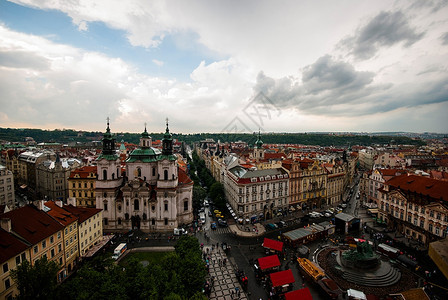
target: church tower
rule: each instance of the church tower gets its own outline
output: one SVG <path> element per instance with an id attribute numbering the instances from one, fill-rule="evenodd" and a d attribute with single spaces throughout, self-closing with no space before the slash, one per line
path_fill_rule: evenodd
<path id="1" fill-rule="evenodd" d="M 255 143 L 253 155 L 257 162 L 264 159 L 264 151 L 263 146 L 262 148 L 263 143 L 261 139 L 261 134 L 259 130 L 257 141 Z"/>
<path id="2" fill-rule="evenodd" d="M 147 133 L 146 124 L 145 122 L 145 127 L 144 131 L 141 135 L 140 142 L 139 146 L 141 147 L 139 148 L 147 148 L 152 147 L 152 139 L 148 132 Z"/>
<path id="3" fill-rule="evenodd" d="M 98 178 L 96 182 L 95 195 L 96 193 L 96 207 L 103 210 L 104 229 L 115 228 L 115 224 L 122 221 L 117 219 L 115 212 L 115 206 L 118 192 L 123 180 L 121 173 L 121 161 L 116 152 L 115 145 L 115 139 L 110 132 L 109 123 L 109 118 L 107 118 L 107 129 L 103 136 L 103 147 L 101 155 L 97 159 L 97 170 Z"/>

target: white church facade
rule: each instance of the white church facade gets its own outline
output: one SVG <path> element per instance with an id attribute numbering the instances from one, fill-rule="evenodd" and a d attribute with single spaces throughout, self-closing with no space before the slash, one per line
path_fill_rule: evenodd
<path id="1" fill-rule="evenodd" d="M 169 231 L 182 225 L 192 223 L 193 219 L 192 194 L 193 182 L 183 170 L 178 167 L 177 158 L 173 153 L 173 139 L 168 127 L 168 122 L 162 142 L 162 150 L 152 147 L 152 141 L 145 127 L 140 139 L 139 147 L 132 151 L 126 161 L 126 170 L 122 173 L 120 159 L 115 150 L 115 140 L 110 132 L 109 123 L 103 138 L 103 152 L 97 159 L 96 206 L 103 209 L 103 227 L 105 231 L 123 231 L 131 229 L 140 229 L 144 231 Z"/>

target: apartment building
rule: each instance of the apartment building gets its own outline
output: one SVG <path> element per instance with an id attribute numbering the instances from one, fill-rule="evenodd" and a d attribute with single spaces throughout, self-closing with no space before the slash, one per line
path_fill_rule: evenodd
<path id="1" fill-rule="evenodd" d="M 437 180 L 421 176 L 404 174 L 388 180 L 380 190 L 379 218 L 386 222 L 389 228 L 396 230 L 411 239 L 416 240 L 426 245 L 441 238 L 446 238 L 448 231 L 448 181 Z"/>
<path id="2" fill-rule="evenodd" d="M 241 166 L 237 166 L 228 170 L 224 182 L 224 187 L 227 199 L 229 203 L 241 219 L 248 219 L 252 220 L 260 217 L 260 214 L 263 218 L 268 219 L 279 214 L 288 209 L 289 176 L 285 169 L 281 168 L 260 170 L 248 169 Z"/>
<path id="3" fill-rule="evenodd" d="M 0 165 L 0 205 L 4 205 L 8 206 L 9 209 L 14 209 L 15 207 L 15 199 L 14 182 L 14 178 L 13 173 L 4 166 Z"/>
<path id="4" fill-rule="evenodd" d="M 28 260 L 29 262 L 29 246 L 10 232 L 9 224 L 8 220 L 3 219 L 1 220 L 0 237 L 0 267 L 1 265 L 0 274 L 0 300 L 11 300 L 18 295 L 18 291 L 17 286 L 11 276 L 11 271 L 16 269 L 23 261 Z"/>
<path id="5" fill-rule="evenodd" d="M 97 176 L 97 166 L 84 166 L 71 171 L 68 180 L 69 197 L 76 199 L 76 207 L 96 207 L 95 191 Z"/>

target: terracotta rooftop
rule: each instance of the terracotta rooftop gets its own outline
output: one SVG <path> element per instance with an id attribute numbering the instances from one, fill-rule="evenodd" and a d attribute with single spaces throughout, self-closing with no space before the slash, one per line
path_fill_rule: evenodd
<path id="1" fill-rule="evenodd" d="M 69 178 L 75 178 L 75 175 L 78 174 L 80 178 L 88 178 L 91 172 L 92 173 L 96 174 L 97 172 L 97 167 L 95 166 L 84 166 L 80 168 L 78 168 L 76 169 L 71 172 Z"/>
<path id="2" fill-rule="evenodd" d="M 193 181 L 191 179 L 183 169 L 179 168 L 178 169 L 178 181 L 179 185 L 192 185 L 193 183 Z"/>
<path id="3" fill-rule="evenodd" d="M 102 209 L 93 208 L 77 207 L 76 207 L 72 205 L 64 205 L 63 208 L 75 216 L 78 217 L 78 223 L 82 223 L 98 213 L 102 211 Z"/>
<path id="4" fill-rule="evenodd" d="M 401 189 L 403 191 L 409 191 L 420 194 L 429 196 L 434 199 L 448 201 L 448 181 L 443 181 L 415 175 L 408 175 L 404 174 L 393 178 L 386 182 L 386 184 L 395 188 Z"/>
<path id="5" fill-rule="evenodd" d="M 0 215 L 1 219 L 7 218 L 11 219 L 12 231 L 28 242 L 33 245 L 56 233 L 65 227 L 44 212 L 31 205 L 28 205 Z"/>
<path id="6" fill-rule="evenodd" d="M 54 201 L 47 201 L 44 205 L 50 209 L 47 213 L 60 223 L 66 226 L 78 220 L 78 217 L 74 215 L 68 211 L 63 208 L 58 206 Z"/>

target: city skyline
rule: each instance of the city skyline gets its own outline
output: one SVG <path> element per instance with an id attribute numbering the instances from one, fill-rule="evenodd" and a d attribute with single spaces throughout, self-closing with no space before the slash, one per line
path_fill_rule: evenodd
<path id="1" fill-rule="evenodd" d="M 166 116 L 170 119 L 170 130 L 179 133 L 214 132 L 377 132 L 447 132 L 448 92 L 448 4 L 442 1 L 348 1 L 344 2 L 320 1 L 309 3 L 259 1 L 255 2 L 147 1 L 117 2 L 111 6 L 110 1 L 46 2 L 27 0 L 0 1 L 0 127 L 56 129 L 67 128 L 89 131 L 105 131 L 106 117 L 111 116 L 111 131 L 116 132 L 142 132 L 146 123 L 149 132 L 164 132 Z"/>

